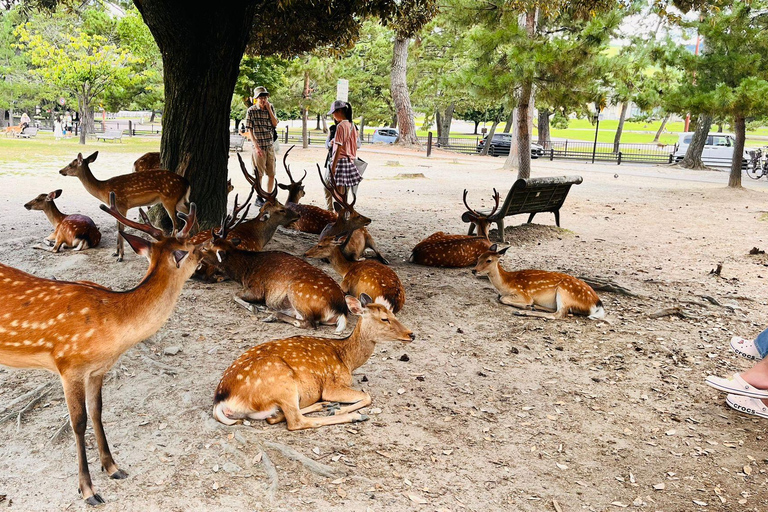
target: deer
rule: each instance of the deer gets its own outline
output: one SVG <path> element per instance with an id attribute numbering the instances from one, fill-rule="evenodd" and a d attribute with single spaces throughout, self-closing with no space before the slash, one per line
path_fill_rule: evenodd
<path id="1" fill-rule="evenodd" d="M 510 247 L 499 249 L 496 243 L 489 247 L 487 252 L 483 253 L 473 271 L 475 275 L 487 274 L 492 284 L 499 292 L 499 302 L 520 309 L 515 314 L 550 319 L 563 319 L 570 313 L 586 316 L 591 319 L 601 319 L 605 317 L 605 311 L 602 303 L 595 291 L 582 280 L 563 273 L 539 270 L 507 271 L 500 266 L 500 259 Z M 532 311 L 534 307 L 543 311 Z"/>
<path id="2" fill-rule="evenodd" d="M 251 348 L 241 355 L 224 373 L 217 387 L 214 399 L 213 418 L 226 425 L 232 425 L 244 419 L 265 420 L 271 425 L 285 421 L 289 431 L 365 421 L 368 416 L 355 412 L 373 403 L 369 393 L 352 388 L 352 372 L 364 364 L 374 352 L 376 343 L 382 341 L 397 341 L 409 343 L 415 340 L 415 334 L 401 323 L 384 305 L 373 303 L 369 296 L 362 293 L 359 299 L 349 295 L 345 297 L 347 307 L 352 314 L 360 317 L 352 333 L 345 338 L 338 339 L 302 336 L 274 340 Z M 311 417 L 306 414 L 323 411 L 333 413 L 324 417 Z M 339 403 L 350 404 L 340 408 Z"/>
<path id="3" fill-rule="evenodd" d="M 108 202 L 113 191 L 116 195 L 116 207 L 122 217 L 125 217 L 129 209 L 142 206 L 149 206 L 159 203 L 163 205 L 173 224 L 173 233 L 177 233 L 178 225 L 176 213 L 177 208 L 183 213 L 188 213 L 189 207 L 190 183 L 183 177 L 167 170 L 153 170 L 116 176 L 103 181 L 98 180 L 92 173 L 88 165 L 95 161 L 98 155 L 97 151 L 85 158 L 79 153 L 71 163 L 59 171 L 60 175 L 77 177 L 89 193 L 104 203 Z M 117 236 L 116 261 L 122 261 L 124 256 L 123 237 Z M 118 233 L 123 233 L 123 223 L 117 221 Z"/>
<path id="4" fill-rule="evenodd" d="M 457 268 L 475 265 L 482 254 L 488 250 L 492 243 L 489 239 L 489 227 L 491 222 L 488 218 L 494 214 L 499 206 L 500 197 L 495 188 L 493 197 L 495 205 L 492 211 L 486 215 L 480 213 L 470 207 L 467 202 L 468 192 L 465 188 L 463 195 L 463 201 L 471 220 L 477 227 L 478 235 L 454 235 L 438 232 L 431 235 L 417 244 L 412 250 L 409 261 L 416 264 L 427 266 Z"/>
<path id="5" fill-rule="evenodd" d="M 336 325 L 336 332 L 342 332 L 346 326 L 347 309 L 341 288 L 330 276 L 298 257 L 279 251 L 256 252 L 239 249 L 240 239 L 228 236 L 230 229 L 233 233 L 237 228 L 237 222 L 232 224 L 233 215 L 223 219 L 220 230 L 211 229 L 211 238 L 201 246 L 202 260 L 217 267 L 229 278 L 241 284 L 243 288 L 236 298 L 248 308 L 248 303 L 263 303 L 274 312 L 263 321 L 268 322 L 282 321 L 299 328 L 316 328 L 320 325 Z"/>
<path id="6" fill-rule="evenodd" d="M 160 152 L 147 152 L 136 160 L 134 162 L 132 172 L 141 172 L 150 170 L 163 169 L 161 162 Z"/>
<path id="7" fill-rule="evenodd" d="M 285 204 L 288 209 L 298 214 L 300 218 L 286 227 L 302 232 L 314 234 L 320 234 L 324 227 L 328 224 L 333 222 L 338 218 L 336 213 L 313 205 L 305 204 L 299 204 L 299 202 L 305 195 L 305 189 L 303 185 L 303 181 L 307 174 L 304 170 L 304 176 L 298 181 L 294 180 L 287 161 L 288 154 L 296 146 L 291 146 L 285 153 L 283 159 L 283 164 L 290 181 L 290 185 L 278 184 L 278 187 L 289 192 Z"/>
<path id="8" fill-rule="evenodd" d="M 61 380 L 76 442 L 79 470 L 79 491 L 88 505 L 99 505 L 106 501 L 94 490 L 86 455 L 85 433 L 87 418 L 90 414 L 102 467 L 112 479 L 125 479 L 129 475 L 116 464 L 111 453 L 102 422 L 102 385 L 105 374 L 125 351 L 153 335 L 163 326 L 173 310 L 183 286 L 196 267 L 200 256 L 195 246 L 189 243 L 188 236 L 196 218 L 196 206 L 191 203 L 188 215 L 180 214 L 185 226 L 174 236 L 168 237 L 149 223 L 142 209 L 140 213 L 145 222 L 141 223 L 126 219 L 121 211 L 112 192 L 109 207 L 101 205 L 102 209 L 121 222 L 154 238 L 155 243 L 128 233 L 120 234 L 136 252 L 149 260 L 149 267 L 143 279 L 134 289 L 118 292 L 89 282 L 70 282 L 41 278 L 0 263 L 0 334 L 0 364 L 14 368 L 45 369 L 58 375 Z"/>
<path id="9" fill-rule="evenodd" d="M 45 239 L 48 243 L 53 245 L 50 251 L 57 254 L 62 246 L 67 246 L 77 251 L 95 247 L 100 243 L 101 233 L 92 219 L 84 215 L 75 214 L 69 215 L 63 214 L 57 207 L 54 200 L 61 196 L 62 190 L 58 189 L 47 194 L 40 194 L 34 199 L 23 205 L 28 210 L 42 210 L 54 228 L 54 232 Z M 34 248 L 47 249 L 35 246 Z"/>
<path id="10" fill-rule="evenodd" d="M 343 235 L 335 238 L 327 237 L 319 241 L 316 245 L 305 252 L 304 256 L 311 258 L 328 258 L 335 271 L 342 276 L 341 290 L 345 293 L 354 297 L 364 293 L 373 298 L 376 303 L 381 304 L 394 313 L 398 313 L 402 308 L 405 302 L 405 290 L 397 274 L 390 268 L 377 261 L 372 260 L 354 261 L 347 260 L 340 247 L 347 236 Z"/>

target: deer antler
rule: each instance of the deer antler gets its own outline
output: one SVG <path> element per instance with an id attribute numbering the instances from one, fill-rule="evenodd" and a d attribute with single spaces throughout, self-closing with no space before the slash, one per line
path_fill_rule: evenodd
<path id="1" fill-rule="evenodd" d="M 319 164 L 316 164 L 321 181 L 323 185 L 331 194 L 334 200 L 351 213 L 353 210 L 354 201 L 356 201 L 356 196 L 352 204 L 347 203 L 346 198 L 341 195 L 338 191 L 335 179 L 332 173 L 329 173 L 329 184 L 323 177 L 322 172 Z"/>
<path id="2" fill-rule="evenodd" d="M 232 214 L 223 215 L 220 227 L 217 234 L 215 228 L 211 229 L 212 238 L 226 238 L 227 234 L 244 221 L 247 217 L 248 212 L 250 208 L 250 203 L 253 193 L 253 188 L 243 205 L 238 206 L 238 195 L 236 195 L 233 208 Z M 243 215 L 238 220 L 238 215 L 244 209 Z"/>
<path id="3" fill-rule="evenodd" d="M 145 221 L 145 223 L 140 223 L 129 219 L 123 216 L 116 208 L 116 195 L 114 191 L 110 191 L 110 206 L 108 207 L 101 203 L 100 208 L 111 215 L 124 225 L 138 230 L 148 234 L 157 240 L 161 240 L 165 237 L 163 231 L 153 226 L 149 221 L 145 213 L 140 209 L 140 214 Z M 189 211 L 192 212 L 191 206 Z M 185 230 L 187 227 L 185 224 Z"/>
<path id="4" fill-rule="evenodd" d="M 183 239 L 188 238 L 191 230 L 196 223 L 196 203 L 190 203 L 189 211 L 188 215 L 182 212 L 178 212 L 177 215 L 185 222 L 184 226 L 180 232 L 176 234 L 177 239 Z"/>
<path id="5" fill-rule="evenodd" d="M 290 170 L 290 166 L 286 164 L 287 157 L 289 153 L 295 146 L 296 145 L 292 145 L 285 153 L 284 157 L 283 158 L 283 164 L 287 174 L 288 174 L 291 184 L 295 183 L 295 182 L 292 177 Z"/>
<path id="6" fill-rule="evenodd" d="M 481 216 L 479 213 L 469 206 L 466 200 L 468 192 L 468 190 L 464 188 L 463 197 L 463 201 L 465 206 L 469 212 L 477 216 Z"/>
<path id="7" fill-rule="evenodd" d="M 493 216 L 499 208 L 500 196 L 496 189 L 494 187 L 493 192 L 494 190 L 494 195 L 495 205 L 493 209 L 488 216 L 489 217 Z"/>
<path id="8" fill-rule="evenodd" d="M 250 183 L 252 188 L 255 188 L 258 197 L 266 201 L 270 202 L 275 201 L 277 194 L 278 189 L 276 185 L 273 192 L 269 193 L 265 192 L 261 187 L 260 180 L 250 176 L 249 172 L 248 172 L 243 160 L 239 153 L 237 155 L 242 172 L 246 178 L 246 180 Z"/>

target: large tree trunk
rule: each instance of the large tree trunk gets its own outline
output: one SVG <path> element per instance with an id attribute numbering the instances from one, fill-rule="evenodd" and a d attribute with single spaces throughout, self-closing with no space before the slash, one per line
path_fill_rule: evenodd
<path id="1" fill-rule="evenodd" d="M 397 116 L 397 121 L 399 128 L 399 137 L 398 144 L 405 145 L 420 145 L 417 137 L 413 111 L 406 79 L 408 50 L 409 38 L 404 38 L 396 37 L 394 46 L 391 73 L 391 94 L 395 105 Z"/>
<path id="2" fill-rule="evenodd" d="M 706 168 L 701 159 L 704 148 L 712 122 L 712 116 L 701 114 L 698 118 L 695 131 L 690 144 L 683 159 L 680 163 L 680 167 L 699 170 Z"/>
<path id="3" fill-rule="evenodd" d="M 739 188 L 743 185 L 741 184 L 742 168 L 742 162 L 744 150 L 746 133 L 744 117 L 735 117 L 733 126 L 735 134 L 735 145 L 733 150 L 733 154 L 730 174 L 729 178 L 728 187 Z"/>
<path id="4" fill-rule="evenodd" d="M 661 126 L 659 128 L 653 140 L 654 143 L 658 143 L 660 139 L 660 137 L 670 117 L 670 114 L 667 114 L 662 120 Z"/>
<path id="5" fill-rule="evenodd" d="M 78 103 L 80 123 L 79 128 L 79 144 L 85 145 L 87 136 L 90 133 L 94 133 L 93 111 L 84 85 L 82 94 L 78 95 Z"/>
<path id="6" fill-rule="evenodd" d="M 475 135 L 479 134 L 477 132 L 479 125 L 480 121 L 476 120 L 474 122 L 474 130 L 473 134 Z"/>
<path id="7" fill-rule="evenodd" d="M 316 130 L 321 130 L 321 118 L 320 114 L 317 114 L 316 119 Z"/>
<path id="8" fill-rule="evenodd" d="M 328 132 L 328 128 L 325 114 L 321 116 L 322 124 L 322 132 L 325 134 L 329 133 Z"/>
<path id="9" fill-rule="evenodd" d="M 395 113 L 390 124 L 390 128 L 397 128 L 398 124 L 398 118 L 397 113 Z"/>
<path id="10" fill-rule="evenodd" d="M 441 113 L 438 107 L 436 111 L 436 120 L 438 135 L 438 144 L 442 146 L 448 146 L 449 141 L 452 119 L 455 107 L 456 106 L 452 103 Z"/>
<path id="11" fill-rule="evenodd" d="M 620 149 L 620 143 L 627 112 L 630 102 L 625 100 L 622 105 L 618 126 L 614 138 L 613 153 L 619 153 Z"/>
<path id="12" fill-rule="evenodd" d="M 551 112 L 546 109 L 538 111 L 538 144 L 542 146 L 547 151 L 550 147 L 550 118 Z"/>
<path id="13" fill-rule="evenodd" d="M 514 112 L 515 112 L 514 108 L 512 108 L 508 117 L 506 123 L 504 127 L 503 133 L 509 133 L 509 132 L 513 125 L 514 117 Z"/>
<path id="14" fill-rule="evenodd" d="M 490 129 L 485 140 L 485 142 L 480 154 L 481 156 L 485 156 L 489 153 L 489 149 L 492 144 L 494 133 L 495 135 L 496 128 L 499 123 L 499 119 L 494 119 Z"/>
<path id="15" fill-rule="evenodd" d="M 214 17 L 205 9 L 192 8 L 178 3 L 159 0 L 133 0 L 159 47 L 163 58 L 165 98 L 161 144 L 161 160 L 163 167 L 186 177 L 191 182 L 191 200 L 197 204 L 200 229 L 206 229 L 219 224 L 226 209 L 227 199 L 226 183 L 229 152 L 228 134 L 230 105 L 241 59 L 251 31 L 256 3 L 243 1 L 229 2 L 226 9 L 219 9 Z"/>

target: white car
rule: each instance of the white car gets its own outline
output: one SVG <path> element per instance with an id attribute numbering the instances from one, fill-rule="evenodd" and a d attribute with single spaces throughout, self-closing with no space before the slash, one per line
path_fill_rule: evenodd
<path id="1" fill-rule="evenodd" d="M 723 167 L 730 168 L 732 160 L 735 143 L 734 136 L 727 134 L 718 133 L 714 134 L 709 134 L 702 154 L 702 160 L 705 165 L 713 167 Z M 686 132 L 679 135 L 678 148 L 673 155 L 673 162 L 679 162 L 684 158 L 693 136 L 694 132 Z M 742 159 L 742 165 L 745 169 L 749 158 L 745 150 Z"/>

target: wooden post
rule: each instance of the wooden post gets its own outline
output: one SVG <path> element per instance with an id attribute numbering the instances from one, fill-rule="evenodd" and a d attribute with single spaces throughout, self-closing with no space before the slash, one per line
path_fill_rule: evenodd
<path id="1" fill-rule="evenodd" d="M 618 152 L 617 165 L 619 165 L 621 164 L 622 156 L 622 152 L 620 151 Z"/>
<path id="2" fill-rule="evenodd" d="M 285 128 L 285 143 L 287 146 L 288 142 L 289 132 L 289 128 L 287 125 Z"/>
<path id="3" fill-rule="evenodd" d="M 133 135 L 132 121 L 130 119 L 128 122 L 128 133 L 129 137 L 132 137 Z"/>
<path id="4" fill-rule="evenodd" d="M 430 157 L 432 149 L 432 143 L 433 135 L 431 131 L 429 131 L 428 133 L 427 148 L 427 152 L 425 156 Z"/>

